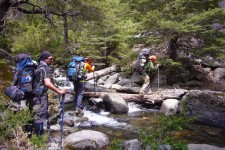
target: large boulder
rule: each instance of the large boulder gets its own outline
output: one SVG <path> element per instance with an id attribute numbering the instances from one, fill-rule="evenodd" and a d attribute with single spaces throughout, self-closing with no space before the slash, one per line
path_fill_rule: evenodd
<path id="1" fill-rule="evenodd" d="M 167 116 L 169 116 L 173 115 L 177 113 L 179 101 L 176 99 L 168 99 L 164 100 L 160 109 L 160 112 Z"/>
<path id="2" fill-rule="evenodd" d="M 111 94 L 107 94 L 103 96 L 103 101 L 106 107 L 106 109 L 112 113 L 118 114 L 122 114 L 127 113 L 129 109 L 127 104 L 125 100 L 118 94 L 114 93 L 109 93 Z"/>
<path id="3" fill-rule="evenodd" d="M 84 150 L 91 149 L 106 150 L 108 143 L 109 145 L 109 140 L 107 136 L 103 133 L 97 131 L 87 130 L 84 130 L 74 133 L 71 134 L 66 137 L 64 141 L 64 145 L 65 149 L 76 150 L 74 149 Z"/>
<path id="4" fill-rule="evenodd" d="M 225 68 L 218 68 L 214 70 L 214 82 L 217 83 L 221 81 L 221 80 L 225 80 Z"/>
<path id="5" fill-rule="evenodd" d="M 202 123 L 205 124 L 225 129 L 225 117 L 224 119 L 225 113 L 225 93 L 223 92 L 213 91 L 207 90 L 203 91 L 197 90 L 190 90 L 182 99 L 181 101 L 183 101 L 187 102 L 188 111 L 187 114 L 193 116 L 198 116 L 197 121 Z"/>

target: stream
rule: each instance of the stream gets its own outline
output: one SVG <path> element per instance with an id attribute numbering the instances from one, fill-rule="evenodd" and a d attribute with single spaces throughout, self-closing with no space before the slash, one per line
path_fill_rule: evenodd
<path id="1" fill-rule="evenodd" d="M 81 127 L 77 127 L 81 130 L 84 129 L 88 129 L 98 131 L 104 133 L 108 136 L 110 140 L 115 139 L 121 139 L 128 140 L 138 138 L 140 129 L 146 129 L 150 127 L 153 127 L 156 122 L 154 118 L 155 113 L 158 113 L 158 110 L 152 109 L 143 108 L 140 104 L 132 103 L 128 103 L 129 109 L 128 114 L 118 115 L 111 114 L 102 110 L 98 113 L 88 110 L 84 109 L 84 118 L 88 118 L 88 123 L 87 123 Z M 225 130 L 199 124 L 190 124 L 185 127 L 182 131 L 178 131 L 174 132 L 174 136 L 179 139 L 183 139 L 187 141 L 187 143 L 202 144 L 207 144 L 216 146 L 221 147 L 225 147 Z M 70 116 L 69 114 L 74 108 L 73 103 L 65 104 L 65 118 Z M 92 125 L 88 126 L 91 121 Z"/>
<path id="2" fill-rule="evenodd" d="M 148 108 L 144 107 L 143 105 L 132 102 L 128 103 L 129 110 L 127 114 L 119 115 L 112 114 L 101 109 L 101 110 L 97 112 L 92 110 L 88 108 L 88 100 L 84 98 L 83 103 L 85 103 L 87 107 L 84 108 L 84 114 L 82 118 L 86 118 L 87 121 L 81 125 L 82 124 L 75 124 L 75 127 L 78 127 L 79 130 L 88 129 L 98 131 L 104 133 L 109 137 L 110 141 L 113 139 L 121 139 L 128 140 L 138 138 L 140 129 L 145 129 L 153 127 L 156 122 L 154 115 L 160 111 L 156 106 L 156 109 Z M 174 136 L 178 139 L 182 139 L 186 140 L 188 144 L 207 144 L 216 146 L 221 147 L 225 147 L 225 130 L 204 125 L 195 123 L 185 126 L 183 130 L 178 132 L 178 131 L 174 132 Z M 76 120 L 80 118 L 69 114 L 74 112 L 74 102 L 70 102 L 65 104 L 65 119 L 68 118 L 72 120 Z M 73 88 L 71 83 L 62 83 L 57 86 L 59 87 L 69 89 Z M 72 97 L 66 97 L 71 100 Z"/>

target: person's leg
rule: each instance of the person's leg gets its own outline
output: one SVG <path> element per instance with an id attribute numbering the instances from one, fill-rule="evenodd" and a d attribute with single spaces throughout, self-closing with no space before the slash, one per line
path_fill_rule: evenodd
<path id="1" fill-rule="evenodd" d="M 82 101 L 84 93 L 85 88 L 84 87 L 84 82 L 80 82 L 78 83 L 77 96 L 77 105 L 76 106 L 81 109 L 82 109 Z"/>
<path id="2" fill-rule="evenodd" d="M 150 79 L 147 73 L 145 73 L 141 75 L 142 78 L 144 82 L 142 88 L 141 88 L 139 93 L 141 96 L 145 94 L 146 89 L 149 85 L 150 83 Z"/>
<path id="3" fill-rule="evenodd" d="M 27 132 L 29 139 L 32 135 L 33 131 L 33 124 L 34 120 L 32 118 L 32 120 L 28 122 L 29 123 L 24 126 L 25 128 L 25 132 Z M 31 97 L 27 99 L 26 101 L 26 105 L 29 109 L 32 116 L 33 115 L 32 112 L 32 102 L 34 97 Z"/>
<path id="4" fill-rule="evenodd" d="M 43 123 L 34 123 L 34 133 L 38 136 L 42 135 L 43 133 Z"/>
<path id="5" fill-rule="evenodd" d="M 41 97 L 35 97 L 33 100 L 33 105 L 32 109 L 33 107 L 34 117 L 34 124 L 35 134 L 38 136 L 43 134 L 43 124 L 46 120 L 48 116 L 48 99 L 47 94 L 45 94 Z"/>
<path id="6" fill-rule="evenodd" d="M 74 82 L 74 92 L 76 93 L 74 97 L 74 103 L 75 109 L 77 105 L 78 91 L 79 88 L 78 87 L 78 82 Z"/>
<path id="7" fill-rule="evenodd" d="M 78 86 L 77 93 L 77 99 L 76 110 L 76 114 L 78 114 L 82 113 L 83 106 L 82 105 L 82 101 L 84 93 L 84 91 L 85 87 L 84 89 L 85 85 L 84 87 L 85 83 L 83 82 L 79 82 L 77 88 Z"/>

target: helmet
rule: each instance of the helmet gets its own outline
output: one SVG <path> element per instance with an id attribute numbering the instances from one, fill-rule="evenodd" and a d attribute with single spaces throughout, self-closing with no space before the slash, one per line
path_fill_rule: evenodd
<path id="1" fill-rule="evenodd" d="M 153 55 L 149 57 L 149 61 L 150 59 L 153 63 L 154 62 L 157 60 L 157 57 L 154 55 Z"/>

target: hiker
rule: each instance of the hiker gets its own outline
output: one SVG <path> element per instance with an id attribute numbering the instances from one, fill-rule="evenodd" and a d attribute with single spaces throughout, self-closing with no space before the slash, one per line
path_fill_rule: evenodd
<path id="1" fill-rule="evenodd" d="M 82 75 L 82 77 L 80 77 L 75 81 L 74 82 L 74 90 L 76 94 L 74 98 L 75 105 L 76 109 L 75 111 L 76 115 L 82 115 L 83 111 L 82 101 L 85 89 L 86 72 L 87 71 L 93 72 L 95 68 L 95 66 L 92 66 L 91 68 L 91 63 L 92 63 L 91 59 L 87 57 L 85 57 L 83 66 L 81 67 L 81 71 L 80 71 Z"/>
<path id="2" fill-rule="evenodd" d="M 67 93 L 66 89 L 62 89 L 60 90 L 55 87 L 51 82 L 50 80 L 51 76 L 51 73 L 49 65 L 53 62 L 53 59 L 52 54 L 47 51 L 43 51 L 40 56 L 38 61 L 39 63 L 36 70 L 35 71 L 34 87 L 35 89 L 34 90 L 35 96 L 33 100 L 33 104 L 32 106 L 34 113 L 34 127 L 35 131 L 34 131 L 37 136 L 43 134 L 43 126 L 45 121 L 48 120 L 48 97 L 47 93 L 48 89 L 49 89 L 55 92 L 60 95 L 65 94 Z"/>
<path id="3" fill-rule="evenodd" d="M 137 62 L 136 60 L 135 69 L 138 74 L 139 74 L 144 82 L 139 92 L 139 94 L 142 98 L 144 95 L 146 90 L 150 83 L 149 70 L 154 70 L 158 68 L 159 66 L 159 64 L 158 63 L 155 67 L 153 63 L 157 60 L 156 56 L 152 55 L 153 56 L 149 56 L 150 50 L 152 49 L 148 48 L 144 48 L 140 54 L 139 54 Z M 151 90 L 149 87 L 149 90 L 147 94 L 151 94 Z"/>

